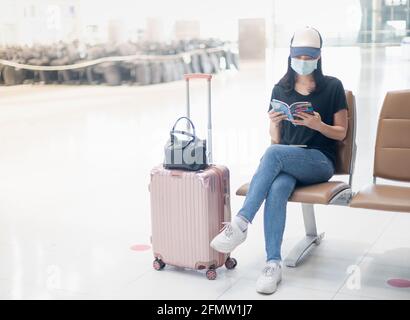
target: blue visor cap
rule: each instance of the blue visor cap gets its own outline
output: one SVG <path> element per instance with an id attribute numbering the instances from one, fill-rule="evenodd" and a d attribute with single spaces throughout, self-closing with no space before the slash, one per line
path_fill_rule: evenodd
<path id="1" fill-rule="evenodd" d="M 321 49 L 320 48 L 306 47 L 291 47 L 290 50 L 290 54 L 292 58 L 299 56 L 309 56 L 314 59 L 318 58 L 319 57 L 321 53 Z"/>

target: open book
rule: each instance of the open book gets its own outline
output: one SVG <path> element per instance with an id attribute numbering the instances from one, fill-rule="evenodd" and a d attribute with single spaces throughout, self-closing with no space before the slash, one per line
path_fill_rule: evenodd
<path id="1" fill-rule="evenodd" d="M 296 113 L 301 112 L 305 112 L 309 114 L 313 114 L 313 107 L 311 103 L 309 102 L 296 102 L 290 105 L 290 106 L 284 102 L 279 100 L 274 99 L 271 101 L 272 111 L 278 112 L 282 112 L 287 116 L 287 120 L 290 121 L 295 120 L 295 116 L 297 119 L 297 117 Z"/>

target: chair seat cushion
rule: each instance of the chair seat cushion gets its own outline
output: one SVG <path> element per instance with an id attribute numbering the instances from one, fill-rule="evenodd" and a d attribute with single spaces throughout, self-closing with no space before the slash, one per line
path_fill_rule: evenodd
<path id="1" fill-rule="evenodd" d="M 342 191 L 350 188 L 350 186 L 344 182 L 336 181 L 330 181 L 326 182 L 317 184 L 302 186 L 297 186 L 291 196 L 289 201 L 294 202 L 314 204 L 328 204 L 336 195 Z M 249 182 L 239 188 L 236 193 L 237 195 L 242 196 L 246 196 L 249 188 Z"/>
<path id="2" fill-rule="evenodd" d="M 390 211 L 401 212 L 410 212 L 410 188 L 406 187 L 386 185 L 381 185 L 373 184 L 367 186 L 354 195 L 350 204 L 351 207 Z"/>

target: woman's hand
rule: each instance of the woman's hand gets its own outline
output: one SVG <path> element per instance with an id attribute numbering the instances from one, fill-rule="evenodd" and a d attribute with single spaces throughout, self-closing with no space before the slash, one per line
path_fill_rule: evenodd
<path id="1" fill-rule="evenodd" d="M 322 126 L 322 122 L 320 114 L 316 112 L 315 111 L 313 115 L 303 112 L 301 112 L 294 115 L 303 120 L 293 120 L 292 123 L 299 125 L 305 126 L 311 129 L 318 131 L 320 131 L 320 130 Z"/>
<path id="2" fill-rule="evenodd" d="M 287 119 L 287 116 L 282 113 L 284 112 L 276 112 L 272 111 L 268 113 L 270 119 L 272 123 L 275 127 L 278 127 L 281 122 L 285 119 Z"/>

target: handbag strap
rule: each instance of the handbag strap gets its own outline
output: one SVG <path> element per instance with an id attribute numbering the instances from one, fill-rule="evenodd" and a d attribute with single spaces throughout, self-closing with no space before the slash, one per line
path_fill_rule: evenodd
<path id="1" fill-rule="evenodd" d="M 184 119 L 188 121 L 191 126 L 192 127 L 194 136 L 196 135 L 195 131 L 195 127 L 192 121 L 187 117 L 183 116 L 176 120 L 176 121 L 171 131 L 175 131 L 175 128 L 180 120 Z"/>
<path id="2" fill-rule="evenodd" d="M 179 117 L 181 118 L 177 119 L 171 131 L 170 130 L 171 142 L 175 141 L 174 140 L 174 135 L 176 134 L 180 134 L 185 135 L 191 137 L 191 139 L 190 143 L 195 140 L 196 136 L 195 127 L 192 121 L 187 117 Z M 193 130 L 193 133 L 192 133 L 185 131 L 175 130 L 175 128 L 180 120 L 181 120 L 184 119 L 188 121 Z"/>

